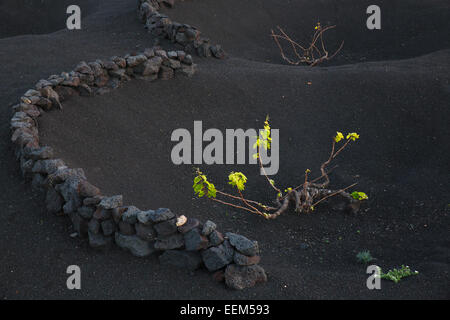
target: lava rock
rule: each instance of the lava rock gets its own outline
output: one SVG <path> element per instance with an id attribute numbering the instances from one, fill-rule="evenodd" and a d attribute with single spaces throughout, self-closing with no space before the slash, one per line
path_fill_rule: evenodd
<path id="1" fill-rule="evenodd" d="M 217 246 L 223 243 L 224 242 L 224 238 L 222 234 L 222 233 L 218 232 L 220 231 L 214 230 L 209 236 L 209 242 L 211 246 Z"/>
<path id="2" fill-rule="evenodd" d="M 127 223 L 123 221 L 119 221 L 118 225 L 120 233 L 124 235 L 132 235 L 136 234 L 135 226 L 131 224 Z"/>
<path id="3" fill-rule="evenodd" d="M 211 46 L 210 49 L 213 56 L 219 59 L 221 59 L 225 58 L 225 53 L 221 46 L 219 45 L 213 45 L 215 46 Z"/>
<path id="4" fill-rule="evenodd" d="M 161 66 L 159 73 L 159 78 L 162 80 L 168 80 L 173 78 L 174 76 L 174 71 L 172 68 L 165 66 Z"/>
<path id="5" fill-rule="evenodd" d="M 178 227 L 178 231 L 181 233 L 186 233 L 193 229 L 198 227 L 200 224 L 199 220 L 198 220 L 194 218 L 188 218 L 187 222 L 181 226 Z"/>
<path id="6" fill-rule="evenodd" d="M 122 221 L 132 224 L 136 224 L 138 220 L 137 218 L 140 212 L 140 211 L 137 207 L 133 206 L 128 206 L 130 207 L 127 207 L 126 211 L 122 213 L 121 217 Z"/>
<path id="7" fill-rule="evenodd" d="M 119 232 L 115 232 L 115 241 L 118 246 L 124 249 L 130 251 L 134 255 L 138 257 L 145 257 L 151 255 L 155 251 L 151 242 L 145 241 L 135 235 L 129 236 L 120 234 Z"/>
<path id="8" fill-rule="evenodd" d="M 147 241 L 151 241 L 156 240 L 156 232 L 154 228 L 153 230 L 153 227 L 149 225 L 145 225 L 141 223 L 137 223 L 136 225 L 135 223 L 136 234 L 142 239 Z"/>
<path id="9" fill-rule="evenodd" d="M 95 219 L 103 221 L 106 220 L 110 219 L 112 216 L 112 210 L 104 209 L 100 207 L 97 207 L 97 209 L 94 213 L 93 216 Z"/>
<path id="10" fill-rule="evenodd" d="M 208 246 L 208 239 L 202 235 L 200 233 L 198 229 L 192 229 L 192 230 L 184 234 L 185 245 L 187 251 L 196 251 L 207 248 Z"/>
<path id="11" fill-rule="evenodd" d="M 231 263 L 233 260 L 234 251 L 228 241 L 225 241 L 224 243 L 216 247 L 212 247 L 206 250 L 202 251 L 202 258 L 204 263 L 206 267 L 209 271 L 215 271 L 220 269 Z"/>
<path id="12" fill-rule="evenodd" d="M 226 233 L 226 236 L 229 240 L 230 244 L 243 254 L 249 256 L 254 256 L 258 254 L 259 253 L 259 249 L 258 242 L 249 240 L 249 239 L 241 235 L 236 234 L 232 233 Z"/>
<path id="13" fill-rule="evenodd" d="M 215 223 L 209 220 L 207 221 L 206 221 L 203 227 L 202 232 L 203 235 L 208 236 L 215 230 L 216 230 L 217 226 Z"/>
<path id="14" fill-rule="evenodd" d="M 35 173 L 52 174 L 60 168 L 62 168 L 66 167 L 64 161 L 60 159 L 51 159 L 47 160 L 39 160 L 35 162 L 31 172 Z"/>
<path id="15" fill-rule="evenodd" d="M 235 252 L 233 260 L 236 264 L 241 265 L 247 266 L 252 265 L 258 264 L 260 261 L 260 256 L 247 256 L 242 254 L 238 252 Z"/>
<path id="16" fill-rule="evenodd" d="M 134 68 L 134 72 L 143 76 L 148 76 L 153 74 L 157 74 L 159 72 L 163 59 L 160 57 L 153 57 L 144 63 Z"/>
<path id="17" fill-rule="evenodd" d="M 38 149 L 32 148 L 24 148 L 24 154 L 27 158 L 35 160 L 44 160 L 46 159 L 53 158 L 54 154 L 53 148 L 52 148 L 48 146 L 43 146 L 45 147 L 37 148 Z"/>
<path id="18" fill-rule="evenodd" d="M 95 211 L 93 207 L 83 206 L 79 208 L 78 211 L 77 211 L 80 216 L 85 219 L 91 219 L 93 217 L 94 211 Z"/>
<path id="19" fill-rule="evenodd" d="M 113 220 L 109 219 L 111 220 L 106 220 L 101 222 L 101 227 L 102 231 L 105 236 L 109 236 L 113 234 L 116 230 L 116 225 Z"/>
<path id="20" fill-rule="evenodd" d="M 177 227 L 176 225 L 177 219 L 173 218 L 175 219 L 168 220 L 160 223 L 158 223 L 153 226 L 159 236 L 167 236 L 173 234 L 177 232 Z"/>
<path id="21" fill-rule="evenodd" d="M 145 225 L 152 225 L 153 223 L 152 219 L 150 218 L 153 217 L 155 215 L 155 211 L 153 210 L 150 210 L 146 211 L 140 211 L 137 215 L 137 220 L 141 223 Z"/>
<path id="22" fill-rule="evenodd" d="M 58 168 L 56 171 L 51 174 L 48 175 L 48 179 L 49 183 L 53 185 L 62 183 L 70 179 L 75 179 L 79 181 L 77 189 L 82 182 L 82 181 L 86 179 L 86 177 L 83 169 L 79 168 L 71 169 L 73 168 L 61 167 L 63 168 Z M 78 193 L 78 188 L 77 191 Z"/>
<path id="23" fill-rule="evenodd" d="M 158 223 L 162 222 L 175 218 L 175 215 L 170 209 L 166 208 L 160 208 L 155 211 L 150 211 L 149 214 L 150 220 L 154 223 Z"/>
<path id="24" fill-rule="evenodd" d="M 116 196 L 107 197 L 103 198 L 99 204 L 98 206 L 105 209 L 111 209 L 116 208 L 123 205 L 123 196 L 121 195 L 114 195 Z"/>
<path id="25" fill-rule="evenodd" d="M 84 237 L 88 236 L 88 222 L 77 214 L 78 213 L 72 212 L 74 213 L 70 213 L 69 216 L 73 225 L 74 229 L 80 236 L 80 237 Z"/>
<path id="26" fill-rule="evenodd" d="M 90 233 L 95 234 L 99 234 L 101 225 L 99 221 L 95 219 L 91 219 L 88 224 L 88 229 Z"/>
<path id="27" fill-rule="evenodd" d="M 64 183 L 56 185 L 55 188 L 62 196 L 66 202 L 63 208 L 64 213 L 68 214 L 69 213 L 76 212 L 78 208 L 82 206 L 82 201 L 77 191 L 80 180 L 79 178 L 68 178 Z"/>
<path id="28" fill-rule="evenodd" d="M 99 195 L 97 196 L 86 198 L 83 201 L 83 205 L 86 206 L 94 206 L 98 205 L 101 201 L 103 197 Z"/>
<path id="29" fill-rule="evenodd" d="M 147 61 L 147 57 L 145 55 L 141 54 L 140 55 L 132 56 L 131 56 L 126 59 L 127 65 L 129 67 L 134 67 L 146 61 Z"/>
<path id="30" fill-rule="evenodd" d="M 53 188 L 49 188 L 47 191 L 46 198 L 46 207 L 48 212 L 52 214 L 56 214 L 60 212 L 61 212 L 64 201 L 63 197 Z"/>
<path id="31" fill-rule="evenodd" d="M 230 264 L 225 271 L 225 282 L 227 286 L 234 289 L 239 290 L 252 287 L 258 283 L 267 282 L 267 276 L 263 268 L 258 265 L 246 266 L 241 266 L 234 264 Z"/>
<path id="32" fill-rule="evenodd" d="M 158 250 L 168 250 L 182 248 L 184 245 L 184 239 L 182 234 L 175 234 L 165 237 L 160 237 L 155 243 L 154 247 Z"/>
<path id="33" fill-rule="evenodd" d="M 81 181 L 78 187 L 78 191 L 81 196 L 87 198 L 91 198 L 100 195 L 100 189 L 96 187 L 87 181 L 88 180 L 85 180 Z"/>

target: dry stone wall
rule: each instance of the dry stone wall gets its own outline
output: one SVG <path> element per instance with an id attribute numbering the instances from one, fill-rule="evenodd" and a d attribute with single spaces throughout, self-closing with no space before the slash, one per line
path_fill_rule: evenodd
<path id="1" fill-rule="evenodd" d="M 211 44 L 209 39 L 203 36 L 197 28 L 193 26 L 172 21 L 169 17 L 158 12 L 161 6 L 173 7 L 175 0 L 138 0 L 138 12 L 140 20 L 145 24 L 146 29 L 153 35 L 162 38 L 168 39 L 175 43 L 182 45 L 187 53 L 195 53 L 202 57 L 213 57 L 221 59 L 225 57 L 225 53 L 221 46 Z"/>
<path id="2" fill-rule="evenodd" d="M 82 61 L 71 71 L 53 75 L 38 81 L 34 88 L 27 90 L 12 109 L 13 115 L 10 124 L 12 141 L 16 157 L 20 164 L 20 170 L 24 178 L 31 182 L 33 188 L 45 193 L 47 211 L 51 214 L 65 215 L 69 217 L 77 234 L 88 239 L 90 246 L 97 248 L 104 248 L 114 244 L 136 256 L 141 257 L 157 254 L 161 263 L 189 270 L 204 268 L 213 273 L 216 280 L 223 280 L 230 288 L 241 289 L 251 287 L 260 282 L 264 282 L 268 279 L 263 268 L 258 265 L 260 260 L 258 243 L 238 234 L 230 233 L 222 234 L 213 221 L 201 222 L 195 218 L 178 215 L 167 208 L 161 208 L 154 210 L 142 210 L 132 205 L 125 205 L 122 195 L 107 196 L 102 194 L 101 190 L 89 182 L 82 168 L 69 168 L 62 159 L 55 158 L 52 147 L 41 145 L 39 137 L 39 118 L 43 113 L 63 109 L 63 102 L 75 96 L 89 96 L 105 94 L 133 78 L 151 81 L 158 80 L 167 80 L 177 76 L 191 77 L 196 69 L 192 56 L 184 50 L 168 51 L 156 46 L 139 53 L 128 54 L 122 57 L 114 56 L 106 60 Z M 154 32 L 162 32 L 175 38 L 181 39 L 180 33 L 189 33 L 195 29 L 186 25 L 172 24 L 157 23 L 151 27 Z M 154 8 L 162 3 L 173 5 L 173 0 L 158 1 L 140 1 L 140 12 L 147 12 L 148 7 Z M 191 42 L 185 42 L 197 49 L 203 46 L 200 52 L 206 47 L 213 53 L 215 49 L 195 35 Z M 150 15 L 145 13 L 148 22 L 164 19 L 155 11 Z"/>

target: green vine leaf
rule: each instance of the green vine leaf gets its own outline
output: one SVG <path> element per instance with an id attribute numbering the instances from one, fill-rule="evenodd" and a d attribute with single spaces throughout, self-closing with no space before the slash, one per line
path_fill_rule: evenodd
<path id="1" fill-rule="evenodd" d="M 229 184 L 236 187 L 239 191 L 243 191 L 245 188 L 245 184 L 247 181 L 247 177 L 241 172 L 231 172 L 229 176 Z"/>

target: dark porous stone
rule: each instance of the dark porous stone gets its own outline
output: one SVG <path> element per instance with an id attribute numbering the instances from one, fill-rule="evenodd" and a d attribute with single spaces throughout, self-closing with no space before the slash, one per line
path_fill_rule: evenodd
<path id="1" fill-rule="evenodd" d="M 165 66 L 161 66 L 159 73 L 159 78 L 162 80 L 168 80 L 173 78 L 174 76 L 174 71 L 172 68 Z"/>
<path id="2" fill-rule="evenodd" d="M 90 233 L 94 234 L 98 234 L 100 231 L 100 223 L 99 221 L 95 219 L 91 219 L 88 224 L 88 229 Z"/>
<path id="3" fill-rule="evenodd" d="M 92 74 L 93 72 L 93 70 L 91 68 L 85 61 L 81 61 L 75 68 L 74 71 L 85 74 Z"/>
<path id="4" fill-rule="evenodd" d="M 121 81 L 126 81 L 130 80 L 129 76 L 126 74 L 126 70 L 124 69 L 120 69 L 116 70 L 110 70 L 108 74 L 115 78 L 119 79 Z"/>
<path id="5" fill-rule="evenodd" d="M 201 266 L 202 262 L 201 255 L 197 252 L 190 252 L 179 250 L 167 250 L 163 254 L 159 256 L 160 263 L 163 265 L 169 265 L 188 270 L 193 271 L 197 269 Z"/>
<path id="6" fill-rule="evenodd" d="M 214 57 L 221 59 L 225 58 L 225 53 L 221 46 L 219 45 L 215 45 L 210 47 L 211 52 Z"/>
<path id="7" fill-rule="evenodd" d="M 126 211 L 122 213 L 121 217 L 122 221 L 132 224 L 134 224 L 138 222 L 137 218 L 140 211 L 137 207 L 133 206 L 129 206 Z"/>
<path id="8" fill-rule="evenodd" d="M 197 49 L 197 54 L 201 57 L 211 57 L 212 55 L 210 47 L 211 46 L 207 43 L 202 43 Z"/>
<path id="9" fill-rule="evenodd" d="M 130 251 L 134 255 L 138 257 L 145 257 L 151 255 L 155 251 L 151 242 L 145 241 L 135 235 L 130 235 L 132 236 L 120 234 L 119 232 L 115 232 L 115 241 L 118 246 L 124 249 Z"/>
<path id="10" fill-rule="evenodd" d="M 156 51 L 155 49 L 155 55 L 160 57 L 164 59 L 168 59 L 167 53 L 166 51 L 161 49 L 157 49 Z"/>
<path id="11" fill-rule="evenodd" d="M 83 169 L 79 168 L 72 169 L 72 168 L 63 167 L 58 169 L 54 172 L 48 176 L 48 182 L 53 185 L 62 183 L 67 180 L 70 179 L 75 179 L 79 180 L 79 182 L 78 186 L 83 182 L 81 181 L 86 179 L 86 177 Z"/>
<path id="12" fill-rule="evenodd" d="M 96 187 L 87 181 L 86 180 L 82 180 L 84 181 L 81 181 L 78 187 L 79 194 L 83 197 L 87 198 L 91 198 L 100 195 L 100 189 Z"/>
<path id="13" fill-rule="evenodd" d="M 32 172 L 36 173 L 51 174 L 58 170 L 58 168 L 66 167 L 64 161 L 60 159 L 50 159 L 48 160 L 39 160 L 35 162 L 33 168 L 32 167 Z"/>
<path id="14" fill-rule="evenodd" d="M 226 268 L 225 275 L 225 282 L 227 286 L 234 289 L 239 290 L 252 287 L 258 283 L 267 282 L 267 276 L 263 268 L 258 265 L 246 266 L 242 266 L 231 264 Z"/>
<path id="15" fill-rule="evenodd" d="M 183 60 L 183 64 L 190 65 L 194 64 L 193 63 L 193 60 L 192 55 L 189 54 L 185 56 Z"/>
<path id="16" fill-rule="evenodd" d="M 129 208 L 127 207 L 119 207 L 111 210 L 113 218 L 117 225 L 122 219 L 122 216 L 124 212 Z"/>
<path id="17" fill-rule="evenodd" d="M 20 157 L 20 168 L 22 175 L 25 179 L 30 179 L 28 178 L 32 177 L 32 169 L 34 165 L 34 161 L 30 159 L 28 160 L 25 158 L 21 156 Z"/>
<path id="18" fill-rule="evenodd" d="M 86 237 L 88 234 L 88 221 L 79 216 L 77 213 L 73 212 L 74 213 L 70 213 L 69 216 L 73 225 L 74 229 L 78 234 L 81 237 Z"/>
<path id="19" fill-rule="evenodd" d="M 53 157 L 54 153 L 52 148 L 48 146 L 43 146 L 45 147 L 37 148 L 38 149 L 30 148 L 24 148 L 24 153 L 25 157 L 35 160 L 43 160 L 48 159 Z"/>
<path id="20" fill-rule="evenodd" d="M 258 254 L 259 253 L 259 249 L 258 242 L 249 240 L 249 239 L 241 235 L 236 234 L 232 233 L 226 233 L 226 236 L 229 240 L 231 245 L 237 249 L 240 252 L 245 255 L 250 256 L 254 256 Z"/>
<path id="21" fill-rule="evenodd" d="M 53 106 L 55 106 L 62 110 L 62 104 L 61 106 L 60 99 L 61 99 L 58 93 L 50 86 L 45 86 L 47 87 L 44 87 L 40 90 L 43 97 L 44 97 L 50 101 L 50 104 L 46 103 L 45 104 L 45 105 L 40 104 L 41 108 L 42 106 L 44 110 L 48 110 Z"/>
<path id="22" fill-rule="evenodd" d="M 98 207 L 95 212 L 94 211 L 93 217 L 98 220 L 102 220 L 102 221 L 110 219 L 112 216 L 112 210 L 104 209 L 100 207 Z"/>
<path id="23" fill-rule="evenodd" d="M 169 67 L 173 69 L 177 69 L 181 68 L 181 64 L 180 61 L 173 59 L 168 59 L 163 62 L 163 65 Z"/>
<path id="24" fill-rule="evenodd" d="M 101 227 L 102 231 L 105 236 L 109 236 L 113 234 L 116 230 L 116 225 L 113 220 L 109 219 L 101 222 Z"/>
<path id="25" fill-rule="evenodd" d="M 121 195 L 116 195 L 114 196 L 108 197 L 104 197 L 101 201 L 98 206 L 105 209 L 111 209 L 116 208 L 123 205 L 123 196 Z"/>
<path id="26" fill-rule="evenodd" d="M 115 63 L 116 63 L 118 67 L 122 68 L 126 68 L 127 64 L 127 60 L 124 58 L 116 56 L 114 56 L 110 59 Z"/>
<path id="27" fill-rule="evenodd" d="M 14 106 L 13 105 L 13 110 L 16 112 L 23 112 L 27 115 L 32 118 L 36 118 L 40 116 L 41 113 L 40 112 L 38 108 L 34 105 L 27 104 L 23 103 L 21 103 Z"/>
<path id="28" fill-rule="evenodd" d="M 168 58 L 171 59 L 177 59 L 178 57 L 178 55 L 176 51 L 168 51 L 167 54 Z"/>
<path id="29" fill-rule="evenodd" d="M 99 249 L 109 247 L 113 242 L 113 237 L 111 236 L 105 236 L 99 233 L 97 234 L 92 233 L 88 230 L 89 243 L 91 247 Z"/>
<path id="30" fill-rule="evenodd" d="M 126 59 L 128 67 L 134 67 L 146 61 L 147 61 L 147 57 L 145 55 L 141 54 L 142 55 L 131 56 Z"/>
<path id="31" fill-rule="evenodd" d="M 82 206 L 82 201 L 78 194 L 78 185 L 80 181 L 78 178 L 68 178 L 64 183 L 56 185 L 55 188 L 62 196 L 66 202 L 63 208 L 64 213 L 69 214 L 67 213 L 76 212 L 78 208 Z"/>
<path id="32" fill-rule="evenodd" d="M 148 211 L 148 216 L 153 223 L 158 223 L 162 222 L 175 218 L 175 215 L 170 209 L 166 208 L 160 208 L 155 211 L 152 210 Z"/>
<path id="33" fill-rule="evenodd" d="M 54 88 L 54 90 L 58 96 L 60 101 L 68 100 L 69 99 L 74 96 L 78 96 L 79 95 L 78 91 L 71 87 L 65 86 L 58 86 Z"/>
<path id="34" fill-rule="evenodd" d="M 198 220 L 194 218 L 188 218 L 187 222 L 181 226 L 178 227 L 178 231 L 182 233 L 186 233 L 193 229 L 198 227 L 200 224 L 199 220 Z"/>
<path id="35" fill-rule="evenodd" d="M 137 218 L 139 222 L 143 224 L 148 225 L 152 224 L 152 220 L 151 220 L 150 216 L 154 214 L 154 210 L 149 210 L 147 211 L 141 211 L 137 214 Z"/>
<path id="36" fill-rule="evenodd" d="M 190 41 L 196 40 L 198 37 L 200 33 L 199 31 L 192 28 L 188 28 L 185 32 L 185 37 Z"/>
<path id="37" fill-rule="evenodd" d="M 247 256 L 240 253 L 236 251 L 234 255 L 233 261 L 237 264 L 246 266 L 258 264 L 260 261 L 260 256 Z"/>
<path id="38" fill-rule="evenodd" d="M 205 236 L 201 235 L 198 229 L 192 229 L 192 230 L 184 234 L 185 245 L 187 251 L 196 251 L 207 248 L 208 246 L 208 240 Z"/>
<path id="39" fill-rule="evenodd" d="M 168 250 L 182 248 L 184 245 L 184 239 L 182 234 L 175 234 L 165 237 L 161 237 L 156 241 L 154 246 L 156 250 Z"/>
<path id="40" fill-rule="evenodd" d="M 81 96 L 91 96 L 93 95 L 93 91 L 91 87 L 89 85 L 82 83 L 78 88 L 78 90 Z"/>
<path id="41" fill-rule="evenodd" d="M 44 176 L 38 173 L 35 173 L 33 176 L 31 184 L 33 189 L 34 190 L 38 191 L 42 191 L 45 190 L 44 185 L 45 187 L 45 182 L 46 180 Z"/>
<path id="42" fill-rule="evenodd" d="M 83 204 L 86 206 L 94 206 L 98 205 L 101 201 L 103 197 L 101 196 L 96 196 L 92 197 L 86 198 L 83 200 Z"/>
<path id="43" fill-rule="evenodd" d="M 83 206 L 77 209 L 79 210 L 77 211 L 80 216 L 85 219 L 91 219 L 93 217 L 94 211 L 95 211 L 93 207 Z"/>
<path id="44" fill-rule="evenodd" d="M 182 64 L 180 69 L 177 69 L 176 72 L 177 75 L 183 75 L 181 76 L 191 77 L 195 74 L 196 70 L 196 64 L 189 65 L 183 64 Z"/>
<path id="45" fill-rule="evenodd" d="M 176 225 L 177 219 L 173 218 L 175 219 L 173 219 L 158 223 L 153 226 L 159 236 L 167 236 L 173 234 L 177 232 L 177 227 Z"/>
<path id="46" fill-rule="evenodd" d="M 223 235 L 219 231 L 215 230 L 209 235 L 209 241 L 211 246 L 217 246 L 223 243 L 224 239 Z"/>
<path id="47" fill-rule="evenodd" d="M 135 225 L 130 224 L 123 221 L 119 221 L 118 224 L 119 229 L 121 234 L 128 235 L 132 235 L 136 234 Z"/>
<path id="48" fill-rule="evenodd" d="M 153 74 L 157 74 L 159 72 L 162 62 L 163 61 L 161 57 L 153 57 L 144 63 L 139 65 L 138 66 L 134 68 L 134 72 L 143 76 L 148 76 Z"/>
<path id="49" fill-rule="evenodd" d="M 224 243 L 216 247 L 212 247 L 206 250 L 202 251 L 202 258 L 204 263 L 206 267 L 209 271 L 215 271 L 220 269 L 231 263 L 233 260 L 234 251 L 230 244 L 226 240 Z"/>
<path id="50" fill-rule="evenodd" d="M 114 62 L 110 60 L 106 61 L 103 61 L 103 66 L 106 70 L 111 71 L 119 70 L 119 66 Z"/>
<path id="51" fill-rule="evenodd" d="M 49 188 L 47 191 L 46 200 L 46 207 L 48 212 L 52 214 L 56 214 L 61 212 L 64 201 L 63 197 L 53 188 Z"/>
<path id="52" fill-rule="evenodd" d="M 155 56 L 155 54 L 153 48 L 146 48 L 143 53 L 147 58 L 150 58 Z"/>
<path id="53" fill-rule="evenodd" d="M 217 226 L 215 223 L 209 220 L 207 221 L 206 221 L 203 227 L 202 232 L 203 235 L 208 236 L 215 230 L 216 230 Z"/>
<path id="54" fill-rule="evenodd" d="M 153 230 L 153 227 L 149 225 L 145 225 L 141 223 L 136 223 L 135 225 L 136 233 L 138 236 L 144 240 L 150 241 L 155 240 L 156 240 L 156 232 L 154 228 Z"/>

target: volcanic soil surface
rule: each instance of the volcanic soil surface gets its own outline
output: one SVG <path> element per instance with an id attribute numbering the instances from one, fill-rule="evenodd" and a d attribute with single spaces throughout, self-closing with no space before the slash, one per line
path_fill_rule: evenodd
<path id="1" fill-rule="evenodd" d="M 1 133 L 1 170 L 0 297 L 5 298 L 245 299 L 249 298 L 270 299 L 448 299 L 450 278 L 449 191 L 450 49 L 448 1 L 378 1 L 382 11 L 382 30 L 369 31 L 365 24 L 368 1 L 359 1 L 217 0 L 188 0 L 164 10 L 173 20 L 198 26 L 212 42 L 222 44 L 228 55 L 225 60 L 195 58 L 199 70 L 193 77 L 151 82 L 134 80 L 107 95 L 86 98 L 78 97 L 65 103 L 63 112 L 54 111 L 41 118 L 39 124 L 42 141 L 55 149 L 57 154 L 71 166 L 84 168 L 90 182 L 100 187 L 105 194 L 123 194 L 126 203 L 144 209 L 168 207 L 177 213 L 217 222 L 220 230 L 237 232 L 258 241 L 262 250 L 262 265 L 268 273 L 268 283 L 237 293 L 214 281 L 204 269 L 191 273 L 159 266 L 157 258 L 139 259 L 117 249 L 102 253 L 91 250 L 85 240 L 69 238 L 71 231 L 68 219 L 46 215 L 42 198 L 21 180 L 8 140 L 9 104 L 38 80 L 54 73 L 71 70 L 77 62 L 123 54 L 152 46 L 153 40 L 136 18 L 136 0 L 86 0 L 79 3 L 86 13 L 81 31 L 64 31 L 65 8 L 47 0 L 45 10 L 21 9 L 17 12 L 29 18 L 49 21 L 49 29 L 31 29 L 25 21 L 8 18 L 8 13 L 18 9 L 16 5 L 2 3 L 1 20 L 8 21 L 9 31 L 0 34 Z M 331 179 L 331 188 L 338 189 L 358 181 L 357 188 L 370 196 L 357 215 L 340 211 L 338 198 L 321 203 L 313 213 L 298 215 L 291 210 L 273 221 L 194 197 L 192 186 L 194 168 L 199 167 L 219 189 L 228 190 L 227 177 L 230 171 L 243 171 L 249 179 L 245 193 L 247 198 L 270 203 L 275 196 L 254 165 L 173 165 L 170 156 L 174 144 L 170 138 L 174 129 L 185 128 L 192 132 L 194 120 L 202 120 L 204 129 L 262 128 L 266 115 L 270 116 L 272 128 L 280 129 L 280 169 L 274 179 L 279 186 L 288 187 L 300 184 L 308 167 L 317 177 L 320 165 L 329 155 L 330 139 L 337 131 L 358 132 L 361 138 L 338 157 Z M 323 25 L 337 25 L 326 37 L 330 50 L 345 41 L 343 49 L 333 60 L 314 68 L 288 65 L 281 59 L 278 49 L 269 36 L 271 29 L 281 25 L 295 40 L 303 41 L 309 37 L 317 20 Z M 365 266 L 356 261 L 356 253 L 369 249 L 383 271 L 404 264 L 421 273 L 396 284 L 383 280 L 381 290 L 367 290 Z M 66 269 L 69 264 L 78 264 L 83 272 L 83 290 L 76 292 L 65 289 Z M 53 33 L 28 35 L 59 30 Z"/>

